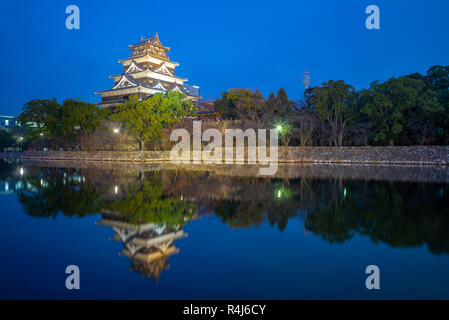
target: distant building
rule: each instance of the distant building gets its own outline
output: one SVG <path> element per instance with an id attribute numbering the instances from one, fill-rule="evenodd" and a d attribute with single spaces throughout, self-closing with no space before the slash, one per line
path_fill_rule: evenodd
<path id="1" fill-rule="evenodd" d="M 109 76 L 114 80 L 115 86 L 108 90 L 94 92 L 102 97 L 102 101 L 98 105 L 103 108 L 110 107 L 123 102 L 128 99 L 130 95 L 137 95 L 142 100 L 160 92 L 176 91 L 185 93 L 190 98 L 195 101 L 200 98 L 200 87 L 185 85 L 187 78 L 182 78 L 175 75 L 175 67 L 179 66 L 179 63 L 170 61 L 168 54 L 170 48 L 163 46 L 159 39 L 157 32 L 155 36 L 148 38 L 142 38 L 140 42 L 129 46 L 131 50 L 130 58 L 118 61 L 123 65 L 123 73 Z"/>
<path id="2" fill-rule="evenodd" d="M 311 80 L 310 79 L 310 73 L 307 71 L 305 71 L 302 79 L 303 85 L 306 91 L 309 88 Z"/>
<path id="3" fill-rule="evenodd" d="M 18 122 L 17 118 L 14 116 L 4 115 L 0 115 L 0 130 L 10 129 L 11 128 L 16 126 Z"/>

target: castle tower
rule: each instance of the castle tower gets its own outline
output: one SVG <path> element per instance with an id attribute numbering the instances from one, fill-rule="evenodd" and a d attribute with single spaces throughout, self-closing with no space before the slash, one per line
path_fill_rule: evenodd
<path id="1" fill-rule="evenodd" d="M 310 83 L 310 75 L 308 71 L 305 71 L 303 76 L 302 81 L 305 89 L 306 91 L 309 87 Z"/>
<path id="2" fill-rule="evenodd" d="M 180 63 L 170 61 L 168 54 L 170 48 L 165 46 L 160 42 L 158 34 L 149 38 L 141 38 L 140 42 L 129 46 L 131 53 L 128 59 L 118 60 L 123 66 L 123 73 L 109 76 L 114 80 L 114 87 L 108 90 L 94 92 L 102 97 L 102 101 L 98 105 L 103 108 L 110 107 L 123 102 L 131 95 L 137 94 L 139 99 L 145 99 L 157 93 L 162 92 L 175 91 L 184 93 L 191 99 L 196 101 L 199 97 L 199 87 L 184 85 L 188 78 L 182 78 L 175 75 L 175 69 Z"/>

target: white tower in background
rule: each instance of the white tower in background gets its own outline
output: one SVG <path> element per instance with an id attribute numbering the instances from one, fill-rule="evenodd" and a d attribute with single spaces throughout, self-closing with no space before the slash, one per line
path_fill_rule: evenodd
<path id="1" fill-rule="evenodd" d="M 310 84 L 310 75 L 308 71 L 305 71 L 303 76 L 302 80 L 305 90 L 307 90 Z"/>

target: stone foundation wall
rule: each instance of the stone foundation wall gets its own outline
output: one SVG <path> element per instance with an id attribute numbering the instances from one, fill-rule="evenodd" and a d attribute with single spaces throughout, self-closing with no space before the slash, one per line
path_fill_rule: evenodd
<path id="1" fill-rule="evenodd" d="M 319 163 L 352 164 L 350 163 L 367 164 L 430 165 L 449 165 L 449 146 L 415 146 L 411 147 L 397 146 L 388 147 L 289 147 L 279 147 L 279 156 L 280 162 Z"/>
<path id="2" fill-rule="evenodd" d="M 449 146 L 419 146 L 409 147 L 394 146 L 390 147 L 279 147 L 279 163 L 310 163 L 343 164 L 415 165 L 441 165 L 445 166 L 449 165 Z M 164 151 L 49 151 L 26 151 L 21 153 L 16 153 L 0 152 L 0 158 L 15 158 L 37 160 L 68 160 L 91 161 L 116 161 L 139 162 L 163 162 L 170 161 L 170 151 Z"/>

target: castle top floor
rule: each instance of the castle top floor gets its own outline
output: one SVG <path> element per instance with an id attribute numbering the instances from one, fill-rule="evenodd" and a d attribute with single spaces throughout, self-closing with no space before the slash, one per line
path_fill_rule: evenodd
<path id="1" fill-rule="evenodd" d="M 170 48 L 163 45 L 160 41 L 157 32 L 156 35 L 148 38 L 141 38 L 141 41 L 128 47 L 131 49 L 130 59 L 132 59 L 143 56 L 148 55 L 161 60 L 169 61 L 168 52 Z"/>

